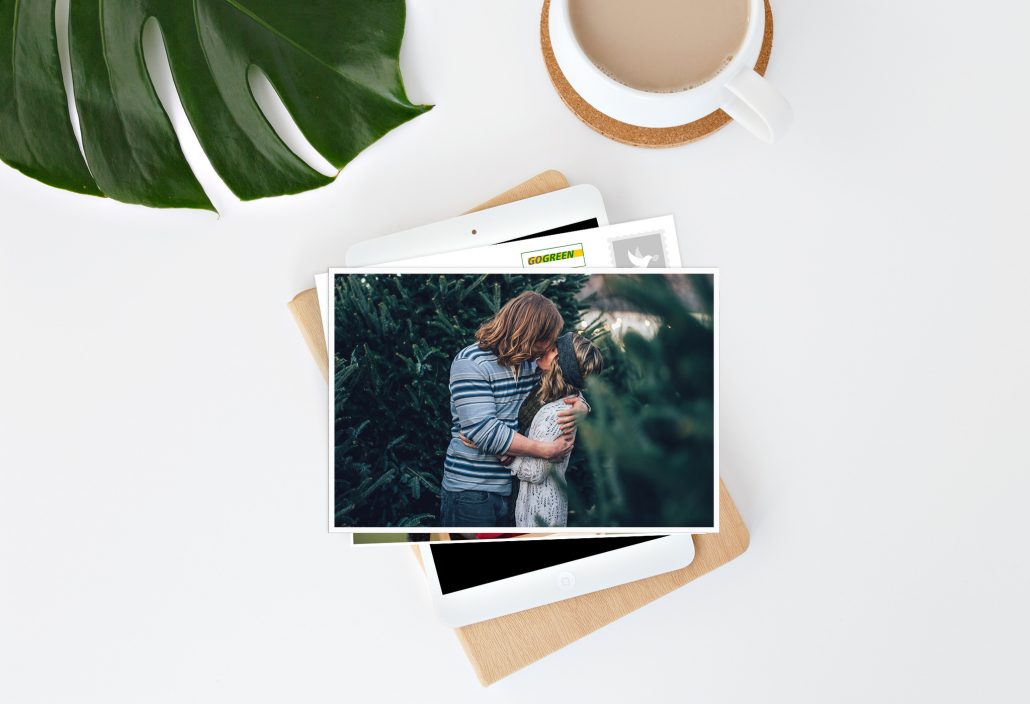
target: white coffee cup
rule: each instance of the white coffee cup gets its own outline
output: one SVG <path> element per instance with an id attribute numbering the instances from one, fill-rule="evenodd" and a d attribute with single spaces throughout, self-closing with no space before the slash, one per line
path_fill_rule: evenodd
<path id="1" fill-rule="evenodd" d="M 748 26 L 741 46 L 725 67 L 705 83 L 679 92 L 658 93 L 634 89 L 609 77 L 594 64 L 579 45 L 570 20 L 569 0 L 551 0 L 548 21 L 548 32 L 557 64 L 574 90 L 591 106 L 612 118 L 633 125 L 650 128 L 674 127 L 696 121 L 720 109 L 757 136 L 768 142 L 775 142 L 786 132 L 792 120 L 792 109 L 786 100 L 772 84 L 754 70 L 764 39 L 766 13 L 764 0 L 750 0 Z"/>

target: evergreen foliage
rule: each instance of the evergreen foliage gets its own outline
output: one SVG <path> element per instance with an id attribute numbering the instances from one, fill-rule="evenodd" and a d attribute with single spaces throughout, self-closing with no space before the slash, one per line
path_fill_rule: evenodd
<path id="1" fill-rule="evenodd" d="M 621 276 L 608 279 L 609 291 L 637 310 L 660 319 L 659 331 L 651 341 L 631 331 L 623 337 L 624 355 L 613 344 L 603 341 L 606 361 L 613 361 L 611 373 L 588 381 L 587 395 L 593 411 L 581 424 L 576 447 L 585 452 L 593 486 L 584 494 L 581 483 L 569 478 L 570 505 L 578 507 L 576 524 L 594 526 L 713 526 L 714 398 L 714 336 L 711 324 L 692 313 L 664 276 Z M 713 278 L 695 275 L 690 278 L 695 296 L 701 299 L 703 310 L 712 312 Z"/>

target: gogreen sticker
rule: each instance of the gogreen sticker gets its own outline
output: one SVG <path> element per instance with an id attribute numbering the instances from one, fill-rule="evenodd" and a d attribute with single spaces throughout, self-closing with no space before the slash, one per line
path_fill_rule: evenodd
<path id="1" fill-rule="evenodd" d="M 564 267 L 581 267 L 586 266 L 582 242 L 557 247 L 521 253 L 523 267 L 553 266 Z"/>

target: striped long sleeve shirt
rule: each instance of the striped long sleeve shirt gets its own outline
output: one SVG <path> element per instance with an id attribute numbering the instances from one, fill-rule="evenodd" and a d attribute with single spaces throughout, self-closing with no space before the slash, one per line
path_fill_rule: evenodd
<path id="1" fill-rule="evenodd" d="M 511 491 L 511 473 L 497 459 L 496 455 L 504 454 L 510 446 L 518 427 L 518 410 L 540 376 L 535 360 L 521 363 L 516 377 L 512 368 L 499 365 L 496 355 L 473 344 L 460 351 L 452 362 L 449 381 L 452 419 L 451 436 L 444 464 L 443 488 L 450 491 L 477 490 L 509 495 Z M 478 447 L 473 450 L 464 445 L 458 436 L 461 431 Z"/>

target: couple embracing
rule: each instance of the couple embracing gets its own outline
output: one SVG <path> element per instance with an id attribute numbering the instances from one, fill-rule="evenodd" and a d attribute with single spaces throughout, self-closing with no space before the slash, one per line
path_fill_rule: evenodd
<path id="1" fill-rule="evenodd" d="M 577 415 L 590 412 L 582 393 L 587 377 L 600 371 L 603 365 L 602 353 L 587 339 L 574 333 L 560 334 L 565 323 L 556 305 L 543 295 L 528 290 L 510 300 L 476 332 L 476 342 L 461 350 L 452 361 L 449 383 L 452 421 L 451 438 L 446 452 L 441 500 L 441 525 L 449 527 L 510 527 L 509 511 L 514 477 L 519 481 L 514 524 L 519 527 L 566 526 L 568 508 L 564 476 L 574 442 Z"/>

